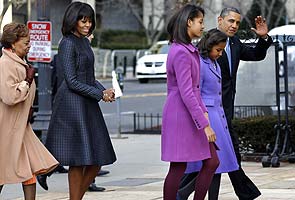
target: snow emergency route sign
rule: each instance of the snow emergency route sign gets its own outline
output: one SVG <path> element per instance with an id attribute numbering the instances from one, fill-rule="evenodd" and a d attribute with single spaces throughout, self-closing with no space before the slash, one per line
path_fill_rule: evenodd
<path id="1" fill-rule="evenodd" d="M 31 47 L 27 57 L 29 62 L 50 62 L 51 60 L 51 22 L 45 21 L 28 21 L 27 24 L 29 30 Z"/>

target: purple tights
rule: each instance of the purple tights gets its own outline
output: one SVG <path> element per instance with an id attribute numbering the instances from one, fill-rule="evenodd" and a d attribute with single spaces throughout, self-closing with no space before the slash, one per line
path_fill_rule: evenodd
<path id="1" fill-rule="evenodd" d="M 218 157 L 216 153 L 216 149 L 214 143 L 209 143 L 211 155 L 211 158 L 203 160 L 203 165 L 196 179 L 196 183 L 195 190 L 194 200 L 204 200 L 205 197 L 212 180 L 214 174 L 216 170 L 219 165 L 219 161 Z M 164 200 L 176 200 L 176 197 L 179 186 L 180 181 L 185 172 L 187 163 L 185 162 L 170 162 L 170 167 L 164 183 Z"/>

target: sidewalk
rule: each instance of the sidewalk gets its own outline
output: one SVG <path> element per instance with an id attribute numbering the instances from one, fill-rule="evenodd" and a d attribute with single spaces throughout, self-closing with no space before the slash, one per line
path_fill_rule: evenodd
<path id="1" fill-rule="evenodd" d="M 116 163 L 110 166 L 102 167 L 106 170 L 110 170 L 110 174 L 95 179 L 98 186 L 104 186 L 107 190 L 104 192 L 88 192 L 83 199 L 88 200 L 100 199 L 107 200 L 162 200 L 162 191 L 163 181 L 168 168 L 168 163 L 160 162 L 160 135 L 122 135 L 129 137 L 126 139 L 112 139 L 113 143 L 118 159 Z M 262 168 L 261 163 L 251 162 L 243 162 L 244 169 L 248 175 L 257 185 L 263 194 L 258 200 L 278 200 L 276 199 L 288 200 L 295 199 L 295 164 L 281 163 L 281 167 L 277 168 Z M 48 178 L 49 192 L 42 190 L 38 184 L 37 189 L 37 200 L 64 200 L 68 199 L 68 195 L 67 174 L 55 174 Z M 22 195 L 21 184 L 16 185 L 4 185 L 0 200 L 6 200 L 13 199 L 22 200 Z M 232 200 L 236 198 L 227 175 L 225 173 L 222 177 L 222 183 L 220 193 L 220 200 Z"/>

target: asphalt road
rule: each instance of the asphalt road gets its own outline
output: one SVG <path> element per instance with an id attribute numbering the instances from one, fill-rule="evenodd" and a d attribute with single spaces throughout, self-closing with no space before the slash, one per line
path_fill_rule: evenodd
<path id="1" fill-rule="evenodd" d="M 121 125 L 123 131 L 133 131 L 133 113 L 138 113 L 141 115 L 145 114 L 150 115 L 162 115 L 162 108 L 166 98 L 166 80 L 158 80 L 150 81 L 145 84 L 141 84 L 136 80 L 129 80 L 124 82 L 124 86 L 123 95 L 120 99 L 112 103 L 99 102 L 106 121 L 109 130 L 111 134 L 118 132 L 118 122 L 117 111 L 120 103 L 121 119 Z M 106 88 L 111 87 L 111 80 L 103 80 L 102 83 Z"/>

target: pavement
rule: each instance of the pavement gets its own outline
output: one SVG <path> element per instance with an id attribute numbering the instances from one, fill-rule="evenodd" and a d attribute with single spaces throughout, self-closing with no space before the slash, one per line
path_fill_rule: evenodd
<path id="1" fill-rule="evenodd" d="M 160 161 L 160 135 L 135 135 L 137 134 L 127 135 L 112 135 L 112 140 L 118 159 L 113 165 L 103 167 L 104 170 L 110 170 L 109 174 L 102 176 L 96 178 L 96 185 L 105 187 L 107 191 L 101 192 L 87 192 L 83 199 L 88 200 L 100 199 L 107 200 L 159 200 L 163 199 L 162 194 L 163 181 L 168 169 L 168 163 Z M 243 162 L 242 164 L 245 171 L 252 181 L 256 183 L 262 194 L 257 200 L 295 200 L 295 164 L 285 163 L 281 163 L 280 168 L 263 168 L 260 162 Z M 68 194 L 67 174 L 54 174 L 48 178 L 49 191 L 45 191 L 37 184 L 37 200 L 65 200 L 69 199 Z M 21 184 L 14 184 L 12 185 L 5 185 L 0 196 L 0 200 L 8 200 L 13 199 L 18 200 L 22 200 L 23 192 L 22 194 Z M 232 200 L 237 199 L 234 193 L 227 174 L 223 174 L 220 192 L 220 200 Z M 192 200 L 192 194 L 189 199 Z"/>

